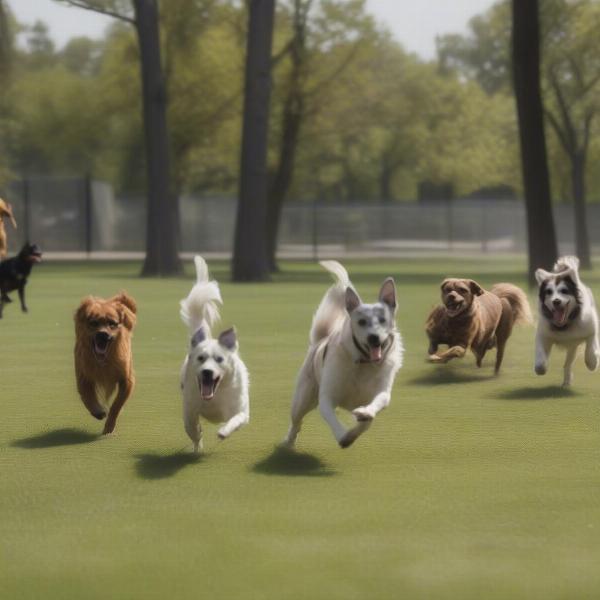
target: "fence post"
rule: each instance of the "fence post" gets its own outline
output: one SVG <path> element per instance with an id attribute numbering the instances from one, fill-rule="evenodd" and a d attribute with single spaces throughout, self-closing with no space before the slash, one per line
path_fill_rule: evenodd
<path id="1" fill-rule="evenodd" d="M 22 180 L 23 209 L 23 227 L 25 234 L 25 241 L 31 242 L 30 217 L 30 189 L 28 177 L 25 175 Z"/>
<path id="2" fill-rule="evenodd" d="M 84 199 L 85 207 L 84 211 L 85 225 L 85 249 L 89 259 L 92 249 L 92 182 L 91 175 L 87 173 L 84 180 Z"/>
<path id="3" fill-rule="evenodd" d="M 317 203 L 319 199 L 315 198 L 312 204 L 312 237 L 313 259 L 314 262 L 318 262 L 319 258 L 318 245 L 318 218 Z"/>

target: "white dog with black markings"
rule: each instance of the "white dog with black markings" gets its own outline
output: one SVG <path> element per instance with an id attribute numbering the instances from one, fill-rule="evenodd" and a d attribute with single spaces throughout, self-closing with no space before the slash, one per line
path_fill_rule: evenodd
<path id="1" fill-rule="evenodd" d="M 395 325 L 396 299 L 395 285 L 392 278 L 385 279 L 377 303 L 364 305 L 353 287 L 343 266 L 335 261 L 324 261 L 320 264 L 333 275 L 336 281 L 323 298 L 313 318 L 308 352 L 299 374 L 291 411 L 291 425 L 284 441 L 286 447 L 294 447 L 305 414 L 318 406 L 321 414 L 330 427 L 341 448 L 348 447 L 369 428 L 376 415 L 389 404 L 395 375 L 402 365 L 403 348 L 401 337 Z M 351 411 L 358 423 L 348 431 L 337 419 L 336 411 L 338 407 Z"/>
<path id="2" fill-rule="evenodd" d="M 184 323 L 188 326 L 191 338 L 189 352 L 184 361 L 181 372 L 181 386 L 183 397 L 183 415 L 185 430 L 193 443 L 195 452 L 202 450 L 202 432 L 200 416 L 212 423 L 223 424 L 218 431 L 219 440 L 225 439 L 238 429 L 249 422 L 249 379 L 248 370 L 238 354 L 238 343 L 235 330 L 231 328 L 224 331 L 215 340 L 211 336 L 211 328 L 221 319 L 217 304 L 223 304 L 217 281 L 210 281 L 206 262 L 199 255 L 194 258 L 198 280 L 187 297 L 181 301 L 180 315 Z"/>
<path id="3" fill-rule="evenodd" d="M 594 299 L 591 290 L 581 282 L 579 275 L 579 260 L 571 255 L 558 259 L 551 273 L 539 268 L 535 274 L 539 287 L 539 301 L 540 317 L 537 330 L 536 342 L 535 371 L 538 375 L 543 375 L 547 372 L 548 362 L 552 346 L 556 344 L 566 349 L 563 385 L 568 387 L 572 381 L 572 367 L 579 346 L 585 343 L 585 363 L 590 372 L 597 369 L 600 359 L 599 323 Z"/>

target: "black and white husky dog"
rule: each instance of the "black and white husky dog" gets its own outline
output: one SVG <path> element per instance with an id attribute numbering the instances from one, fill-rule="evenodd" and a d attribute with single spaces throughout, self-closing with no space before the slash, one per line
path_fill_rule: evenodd
<path id="1" fill-rule="evenodd" d="M 538 324 L 536 339 L 535 372 L 539 375 L 543 375 L 547 372 L 548 360 L 552 346 L 556 344 L 566 349 L 563 386 L 570 386 L 572 379 L 572 366 L 579 346 L 585 343 L 585 363 L 590 372 L 597 369 L 600 359 L 599 322 L 594 299 L 591 290 L 581 282 L 579 275 L 579 260 L 572 256 L 566 256 L 558 259 L 551 273 L 539 268 L 535 274 L 539 287 L 539 308 L 540 316 Z"/>

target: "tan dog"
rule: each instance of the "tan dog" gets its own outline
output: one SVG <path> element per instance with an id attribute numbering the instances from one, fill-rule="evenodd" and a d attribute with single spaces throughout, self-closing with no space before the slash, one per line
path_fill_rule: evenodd
<path id="1" fill-rule="evenodd" d="M 108 300 L 90 296 L 83 300 L 75 314 L 75 324 L 76 340 L 74 351 L 75 367 L 78 391 L 85 406 L 94 417 L 100 420 L 104 419 L 109 410 L 103 434 L 111 434 L 114 430 L 119 413 L 133 391 L 135 380 L 132 364 L 131 337 L 133 328 L 136 322 L 136 302 L 129 296 L 123 292 Z M 116 389 L 116 396 L 111 405 L 110 400 Z M 102 403 L 99 399 L 99 392 L 102 396 Z"/>
<path id="2" fill-rule="evenodd" d="M 486 351 L 496 346 L 497 350 L 495 368 L 495 374 L 499 371 L 503 358 L 506 343 L 512 331 L 513 326 L 517 321 L 531 322 L 531 310 L 525 293 L 516 286 L 506 283 L 498 283 L 488 292 L 472 279 L 447 279 L 442 282 L 441 288 L 443 304 L 433 309 L 428 318 L 426 325 L 426 331 L 430 341 L 429 351 L 429 361 L 436 363 L 444 363 L 454 358 L 462 358 L 470 347 L 475 356 L 479 368 Z M 438 354 L 439 344 L 448 344 L 448 350 Z"/>
<path id="3" fill-rule="evenodd" d="M 11 205 L 0 198 L 0 260 L 4 259 L 7 255 L 8 250 L 6 230 L 4 224 L 4 217 L 9 218 L 14 229 L 17 229 L 17 224 L 13 214 Z"/>

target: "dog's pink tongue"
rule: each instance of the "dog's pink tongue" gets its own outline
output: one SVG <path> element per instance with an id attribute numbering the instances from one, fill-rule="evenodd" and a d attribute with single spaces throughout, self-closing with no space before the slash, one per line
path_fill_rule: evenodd
<path id="1" fill-rule="evenodd" d="M 203 381 L 201 383 L 201 393 L 202 397 L 208 399 L 212 398 L 213 394 L 213 386 L 211 381 L 211 383 L 207 383 Z"/>
<path id="2" fill-rule="evenodd" d="M 567 312 L 566 308 L 558 308 L 553 310 L 553 317 L 555 321 L 558 325 L 562 325 L 566 322 Z"/>
<path id="3" fill-rule="evenodd" d="M 371 347 L 370 350 L 370 357 L 371 361 L 377 361 L 381 360 L 382 355 L 382 351 L 381 346 L 376 346 L 378 347 Z"/>

